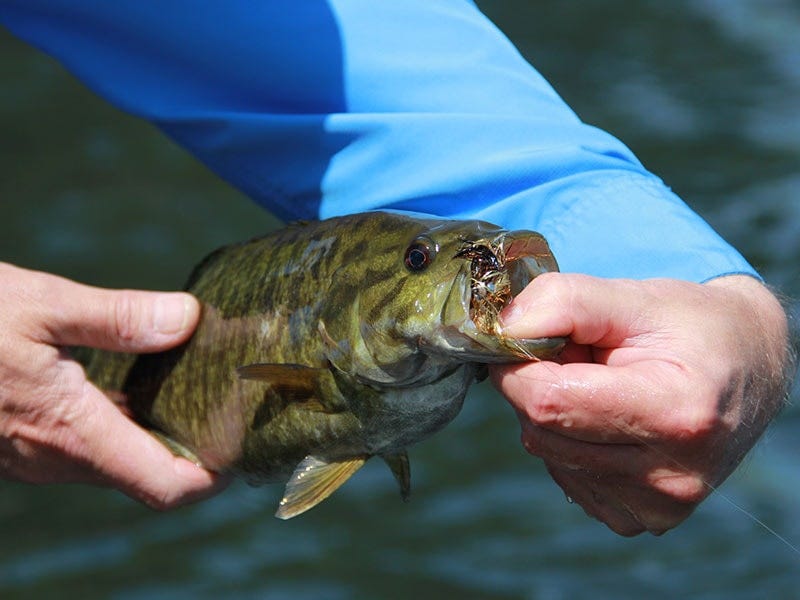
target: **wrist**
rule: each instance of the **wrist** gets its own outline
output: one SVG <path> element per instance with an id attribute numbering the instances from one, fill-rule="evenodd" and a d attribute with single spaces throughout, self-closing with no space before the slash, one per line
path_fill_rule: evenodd
<path id="1" fill-rule="evenodd" d="M 749 348 L 749 360 L 754 369 L 750 376 L 751 419 L 755 421 L 771 419 L 785 403 L 795 372 L 796 358 L 791 344 L 787 314 L 778 297 L 757 278 L 746 275 L 728 275 L 709 280 L 705 285 L 727 293 L 729 302 L 736 303 L 736 309 L 732 311 L 732 317 L 738 321 L 738 328 L 741 339 L 739 350 Z"/>

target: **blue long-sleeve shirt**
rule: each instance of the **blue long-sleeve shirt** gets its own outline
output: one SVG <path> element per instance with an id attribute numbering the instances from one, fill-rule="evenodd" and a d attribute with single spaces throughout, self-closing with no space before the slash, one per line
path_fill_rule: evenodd
<path id="1" fill-rule="evenodd" d="M 200 2 L 189 0 L 0 0 L 0 20 L 9 30 L 57 58 L 89 87 L 122 109 L 154 123 L 214 171 L 284 219 L 324 217 L 385 207 L 462 218 L 481 218 L 513 229 L 534 228 L 547 236 L 563 270 L 612 277 L 670 277 L 698 281 L 733 273 L 756 274 L 748 263 L 635 158 L 631 151 L 613 136 L 581 122 L 542 77 L 518 53 L 512 45 L 468 0 L 337 0 Z"/>

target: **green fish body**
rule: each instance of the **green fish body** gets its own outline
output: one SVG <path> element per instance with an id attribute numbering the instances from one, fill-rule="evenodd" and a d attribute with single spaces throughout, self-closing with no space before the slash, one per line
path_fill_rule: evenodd
<path id="1" fill-rule="evenodd" d="M 550 358 L 562 348 L 562 339 L 510 340 L 502 337 L 496 316 L 515 294 L 540 273 L 558 269 L 544 237 L 529 231 L 508 232 L 486 222 L 438 220 L 389 213 L 373 212 L 290 226 L 261 238 L 221 248 L 204 259 L 193 271 L 186 288 L 202 302 L 202 316 L 197 330 L 187 343 L 170 351 L 136 356 L 97 354 L 86 369 L 96 384 L 116 394 L 122 393 L 136 418 L 176 452 L 212 470 L 235 473 L 253 484 L 288 481 L 277 515 L 286 519 L 309 509 L 329 495 L 373 455 L 384 458 L 398 479 L 404 499 L 409 491 L 408 447 L 443 427 L 458 414 L 468 387 L 488 364 Z"/>

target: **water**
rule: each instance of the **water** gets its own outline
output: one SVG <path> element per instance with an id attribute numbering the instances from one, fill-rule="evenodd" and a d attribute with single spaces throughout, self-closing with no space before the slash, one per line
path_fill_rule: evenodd
<path id="1" fill-rule="evenodd" d="M 288 523 L 272 518 L 280 490 L 237 485 L 211 501 L 166 514 L 156 514 L 113 492 L 75 486 L 36 487 L 0 482 L 0 597 L 198 598 L 225 595 L 246 598 L 460 597 L 483 598 L 677 597 L 737 598 L 797 596 L 800 558 L 718 495 L 712 495 L 685 524 L 662 537 L 619 538 L 585 516 L 550 480 L 539 462 L 523 453 L 513 412 L 487 385 L 472 393 L 462 414 L 444 432 L 412 449 L 413 502 L 401 504 L 393 479 L 382 463 L 369 464 L 320 508 Z M 794 1 L 716 0 L 661 2 L 486 2 L 481 4 L 585 120 L 613 131 L 757 266 L 772 285 L 789 298 L 800 298 L 800 40 L 800 9 Z M 114 111 L 74 83 L 52 62 L 0 32 L 0 259 L 101 285 L 173 289 L 207 249 L 275 227 L 275 221 L 205 171 L 151 128 Z M 744 465 L 722 487 L 721 493 L 800 545 L 800 416 L 798 391 Z M 791 313 L 800 316 L 797 300 L 788 300 Z"/>

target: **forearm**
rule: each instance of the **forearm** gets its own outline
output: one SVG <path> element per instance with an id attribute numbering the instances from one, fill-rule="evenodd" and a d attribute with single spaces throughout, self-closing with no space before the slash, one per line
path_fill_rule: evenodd
<path id="1" fill-rule="evenodd" d="M 225 8 L 187 2 L 144 3 L 61 0 L 0 0 L 0 18 L 16 33 L 54 55 L 98 93 L 125 110 L 153 122 L 227 180 L 284 219 L 314 218 L 385 207 L 456 217 L 482 218 L 509 227 L 539 229 L 550 241 L 563 270 L 612 277 L 672 277 L 699 282 L 727 273 L 755 273 L 745 260 L 639 163 L 630 151 L 614 137 L 582 123 L 534 69 L 524 61 L 505 37 L 469 2 L 431 3 L 424 0 L 361 3 L 342 0 L 307 5 L 264 2 L 255 10 L 246 2 L 225 2 Z"/>

